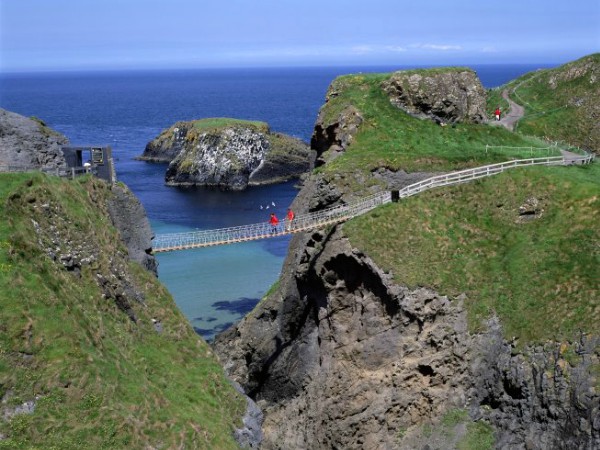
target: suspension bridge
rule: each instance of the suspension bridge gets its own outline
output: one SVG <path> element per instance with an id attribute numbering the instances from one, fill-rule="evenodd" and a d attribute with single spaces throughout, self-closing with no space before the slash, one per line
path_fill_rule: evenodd
<path id="1" fill-rule="evenodd" d="M 334 207 L 315 212 L 297 215 L 292 222 L 286 221 L 274 227 L 268 222 L 218 229 L 156 235 L 153 241 L 153 253 L 167 252 L 243 242 L 276 237 L 317 229 L 343 222 L 372 210 L 381 205 L 408 197 L 433 188 L 463 183 L 494 175 L 514 168 L 541 165 L 551 166 L 558 165 L 589 164 L 593 161 L 595 155 L 586 153 L 582 155 L 565 151 L 561 151 L 562 155 L 513 160 L 464 170 L 431 177 L 405 187 L 396 191 L 384 191 L 376 193 L 349 204 Z"/>

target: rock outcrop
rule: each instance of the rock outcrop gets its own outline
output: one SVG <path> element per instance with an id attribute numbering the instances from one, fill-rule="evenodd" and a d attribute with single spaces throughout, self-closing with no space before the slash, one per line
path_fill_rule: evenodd
<path id="1" fill-rule="evenodd" d="M 279 293 L 262 302 L 259 308 L 234 328 L 217 337 L 215 344 L 218 354 L 227 355 L 226 371 L 255 399 L 265 412 L 263 448 L 362 448 L 367 449 L 396 448 L 398 430 L 418 422 L 422 417 L 439 414 L 450 405 L 460 407 L 466 402 L 467 388 L 468 348 L 471 341 L 466 332 L 466 317 L 460 306 L 460 300 L 452 301 L 428 289 L 411 290 L 397 286 L 364 255 L 352 249 L 338 232 L 330 234 L 316 233 L 309 237 L 302 252 L 289 257 L 284 274 Z"/>
<path id="2" fill-rule="evenodd" d="M 68 139 L 64 136 L 48 127 L 41 121 L 37 119 L 31 119 L 12 112 L 0 109 L 0 172 L 4 166 L 12 170 L 39 169 L 53 169 L 67 166 L 60 146 L 68 144 Z M 107 200 L 108 208 L 113 224 L 119 231 L 124 243 L 128 249 L 130 259 L 140 264 L 153 273 L 157 275 L 157 262 L 151 254 L 151 241 L 153 234 L 145 210 L 140 202 L 130 190 L 123 186 L 114 185 L 111 189 L 113 195 Z M 65 266 L 72 270 L 79 270 L 81 266 L 81 259 L 78 255 L 78 250 L 74 249 L 63 254 L 54 256 L 59 257 Z"/>
<path id="3" fill-rule="evenodd" d="M 143 267 L 157 275 L 158 264 L 155 258 L 151 253 L 152 247 L 152 240 L 154 235 L 144 208 L 138 198 L 126 187 L 116 184 L 111 187 L 112 194 L 107 203 L 108 210 L 113 224 L 119 231 L 121 238 L 127 247 L 130 259 L 142 265 Z"/>
<path id="4" fill-rule="evenodd" d="M 310 150 L 307 145 L 300 140 L 278 133 L 272 133 L 266 124 L 225 119 L 216 126 L 210 125 L 210 119 L 191 122 L 179 122 L 149 143 L 140 159 L 152 161 L 170 161 L 165 178 L 167 185 L 186 186 L 213 186 L 234 190 L 243 190 L 249 185 L 271 184 L 297 177 L 306 172 L 311 166 Z"/>
<path id="5" fill-rule="evenodd" d="M 38 119 L 28 118 L 13 112 L 0 109 L 0 168 L 5 167 L 13 170 L 36 169 L 53 169 L 67 166 L 61 149 L 62 145 L 68 144 L 68 139 L 64 136 L 46 126 L 44 122 Z"/>
<path id="6" fill-rule="evenodd" d="M 444 123 L 465 122 L 481 123 L 487 121 L 485 108 L 486 104 L 486 92 L 474 71 L 467 69 L 441 69 L 437 71 L 402 71 L 396 72 L 387 80 L 382 83 L 382 87 L 389 96 L 391 103 L 417 117 L 428 118 Z"/>

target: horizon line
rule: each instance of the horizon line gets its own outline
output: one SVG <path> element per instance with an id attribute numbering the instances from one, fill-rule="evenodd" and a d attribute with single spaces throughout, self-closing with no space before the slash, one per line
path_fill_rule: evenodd
<path id="1" fill-rule="evenodd" d="M 254 66 L 186 67 L 146 67 L 142 68 L 134 67 L 92 68 L 39 69 L 28 69 L 0 70 L 0 76 L 7 75 L 61 74 L 62 73 L 103 73 L 126 72 L 162 72 L 185 71 L 214 71 L 237 70 L 252 70 L 303 69 L 366 68 L 370 69 L 396 67 L 402 70 L 409 68 L 418 68 L 463 67 L 470 68 L 473 66 L 538 66 L 546 68 L 550 66 L 556 66 L 569 63 L 561 62 L 482 62 L 480 63 L 467 63 L 445 64 L 428 63 L 424 64 L 391 64 L 387 63 L 375 64 L 345 64 L 305 65 L 276 65 Z"/>

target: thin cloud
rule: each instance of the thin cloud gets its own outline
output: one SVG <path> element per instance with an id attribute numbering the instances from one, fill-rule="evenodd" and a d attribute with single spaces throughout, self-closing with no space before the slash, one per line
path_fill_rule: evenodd
<path id="1" fill-rule="evenodd" d="M 359 45 L 351 48 L 351 53 L 355 54 L 362 55 L 375 52 L 375 50 L 372 46 L 368 45 Z"/>
<path id="2" fill-rule="evenodd" d="M 444 44 L 446 45 L 434 44 L 415 44 L 410 47 L 431 50 L 445 51 L 462 50 L 462 47 L 459 45 L 452 45 Z"/>
<path id="3" fill-rule="evenodd" d="M 397 52 L 395 53 L 403 52 L 407 51 L 406 48 L 399 46 L 386 46 L 385 49 L 390 52 Z"/>
<path id="4" fill-rule="evenodd" d="M 498 50 L 495 47 L 491 46 L 485 46 L 487 47 L 483 47 L 481 50 L 482 53 L 497 53 Z"/>
<path id="5" fill-rule="evenodd" d="M 379 45 L 358 45 L 351 48 L 351 53 L 359 55 L 372 54 L 376 53 L 380 54 L 385 53 L 397 53 L 406 51 L 406 48 L 402 47 L 403 46 L 387 45 L 383 46 Z"/>

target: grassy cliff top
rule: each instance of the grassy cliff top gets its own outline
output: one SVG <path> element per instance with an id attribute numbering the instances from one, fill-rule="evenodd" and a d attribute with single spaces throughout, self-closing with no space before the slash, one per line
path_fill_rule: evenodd
<path id="1" fill-rule="evenodd" d="M 522 134 L 533 135 L 564 142 L 587 149 L 600 154 L 600 53 L 596 53 L 556 68 L 529 73 L 509 83 L 506 88 L 512 90 L 511 99 L 525 107 L 525 117 L 518 123 L 517 131 Z"/>
<path id="2" fill-rule="evenodd" d="M 389 98 L 380 86 L 382 82 L 390 78 L 392 74 L 361 74 L 338 77 L 330 86 L 328 102 L 320 109 L 324 129 L 338 121 L 340 116 L 350 108 L 355 109 L 363 119 L 350 145 L 343 154 L 323 167 L 323 172 L 333 174 L 371 171 L 379 167 L 386 167 L 394 170 L 403 169 L 409 171 L 448 171 L 502 161 L 525 155 L 519 151 L 495 150 L 486 152 L 486 145 L 518 147 L 546 147 L 540 140 L 512 133 L 501 127 L 495 127 L 482 124 L 461 124 L 441 126 L 430 120 L 418 119 L 391 104 Z M 429 69 L 438 74 L 443 69 Z M 427 74 L 428 70 L 422 69 L 419 73 Z"/>
<path id="3" fill-rule="evenodd" d="M 258 121 L 252 121 L 230 118 L 206 118 L 193 121 L 193 126 L 201 132 L 205 132 L 215 130 L 232 127 L 241 127 L 250 128 L 263 133 L 269 133 L 269 127 L 266 122 Z"/>
<path id="4" fill-rule="evenodd" d="M 345 224 L 343 229 L 353 244 L 366 252 L 383 270 L 390 270 L 398 283 L 412 287 L 429 286 L 446 295 L 468 294 L 467 306 L 472 330 L 479 330 L 483 320 L 494 313 L 500 317 L 508 338 L 517 337 L 520 343 L 550 339 L 574 339 L 579 331 L 597 333 L 600 314 L 600 165 L 585 166 L 517 169 L 489 178 L 462 185 L 437 189 L 380 208 Z M 519 215 L 519 209 L 524 205 L 537 211 L 536 215 Z"/>
<path id="5" fill-rule="evenodd" d="M 0 310 L 0 420 L 1 448 L 212 448 L 237 448 L 232 436 L 233 427 L 240 426 L 246 403 L 230 385 L 207 344 L 196 335 L 165 289 L 151 274 L 127 259 L 127 253 L 106 213 L 106 200 L 111 194 L 105 183 L 91 177 L 70 181 L 35 174 L 1 174 L 0 179 Z M 69 271 L 63 263 L 65 248 L 71 246 L 70 256 L 87 255 L 87 264 L 82 262 L 80 271 Z M 28 401 L 36 405 L 32 413 L 16 413 Z M 125 302 L 130 303 L 135 322 L 122 310 Z M 50 258 L 48 245 L 56 258 Z M 163 331 L 155 330 L 158 322 Z"/>

